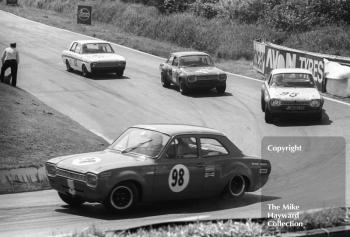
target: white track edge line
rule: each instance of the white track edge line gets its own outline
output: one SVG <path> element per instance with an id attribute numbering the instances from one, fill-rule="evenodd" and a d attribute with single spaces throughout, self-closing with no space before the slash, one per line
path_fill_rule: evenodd
<path id="1" fill-rule="evenodd" d="M 96 39 L 101 40 L 101 39 L 94 37 L 75 32 L 65 29 L 60 28 L 53 26 L 48 25 L 43 23 L 28 19 L 14 14 L 3 10 L 0 10 L 1 11 L 19 18 L 21 18 L 28 21 L 47 26 L 48 27 L 49 27 L 61 30 L 67 32 L 75 34 L 81 36 L 88 37 L 92 39 Z M 156 58 L 161 59 L 163 59 L 164 61 L 165 58 L 148 53 L 135 49 L 122 45 L 115 43 L 111 42 L 112 44 L 117 46 L 123 48 L 136 52 Z M 225 71 L 226 73 L 231 75 L 240 77 L 255 81 L 262 82 L 262 80 L 246 76 Z M 327 96 L 323 96 L 324 98 L 325 99 L 330 101 L 339 103 L 345 105 L 350 106 L 350 103 L 342 101 L 337 99 L 331 98 Z"/>

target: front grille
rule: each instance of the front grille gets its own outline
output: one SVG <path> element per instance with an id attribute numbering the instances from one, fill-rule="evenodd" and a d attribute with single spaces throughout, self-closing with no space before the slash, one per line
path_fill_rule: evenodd
<path id="1" fill-rule="evenodd" d="M 311 104 L 307 101 L 281 101 L 281 104 L 284 105 L 308 105 Z"/>
<path id="2" fill-rule="evenodd" d="M 95 63 L 94 67 L 97 68 L 115 67 L 122 66 L 123 64 L 123 62 L 97 62 L 99 63 Z"/>
<path id="3" fill-rule="evenodd" d="M 197 80 L 201 81 L 202 80 L 218 80 L 219 76 L 217 75 L 199 75 L 201 76 L 196 76 Z"/>
<path id="4" fill-rule="evenodd" d="M 85 182 L 85 175 L 80 173 L 66 170 L 62 169 L 58 169 L 56 173 L 57 176 L 59 176 L 67 178 L 74 180 Z"/>

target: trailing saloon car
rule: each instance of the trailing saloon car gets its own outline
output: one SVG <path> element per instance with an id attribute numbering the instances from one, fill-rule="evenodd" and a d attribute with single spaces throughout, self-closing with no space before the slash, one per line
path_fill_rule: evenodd
<path id="1" fill-rule="evenodd" d="M 66 66 L 67 71 L 72 71 L 74 70 L 81 71 L 84 77 L 88 77 L 93 74 L 100 73 L 115 73 L 119 76 L 123 76 L 124 71 L 126 64 L 125 58 L 115 53 L 113 47 L 107 42 L 99 40 L 81 40 L 77 41 L 74 41 L 70 44 L 69 49 L 62 52 L 62 58 L 63 62 Z"/>
<path id="2" fill-rule="evenodd" d="M 101 202 L 109 209 L 113 211 L 124 211 L 129 209 L 139 202 L 209 197 L 219 195 L 224 192 L 234 198 L 240 198 L 246 191 L 251 192 L 260 188 L 267 182 L 271 169 L 269 161 L 245 156 L 223 133 L 209 128 L 186 125 L 153 124 L 133 126 L 126 130 L 110 147 L 103 151 L 53 158 L 46 162 L 46 169 L 50 184 L 56 190 L 63 201 L 71 205 L 80 205 L 85 202 Z"/>
<path id="3" fill-rule="evenodd" d="M 161 78 L 161 82 L 164 87 L 168 87 L 173 84 L 179 87 L 181 94 L 187 94 L 190 89 L 196 88 L 209 89 L 216 88 L 217 92 L 221 94 L 225 92 L 226 88 L 226 82 L 227 76 L 225 72 L 215 67 L 212 58 L 208 54 L 201 52 L 175 52 L 177 53 L 172 53 L 165 63 L 160 63 Z"/>
<path id="4" fill-rule="evenodd" d="M 323 98 L 320 94 L 316 86 L 311 72 L 305 69 L 290 68 L 286 69 L 273 69 L 270 74 L 262 85 L 261 94 L 261 108 L 264 113 L 265 111 L 265 120 L 267 123 L 271 123 L 274 116 L 285 114 L 306 114 L 312 116 L 317 120 L 322 120 L 322 114 Z"/>

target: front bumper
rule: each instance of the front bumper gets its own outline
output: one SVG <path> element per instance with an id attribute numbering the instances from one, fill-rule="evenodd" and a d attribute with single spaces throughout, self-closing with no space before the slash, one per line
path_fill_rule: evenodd
<path id="1" fill-rule="evenodd" d="M 275 114 L 317 114 L 322 112 L 322 107 L 313 107 L 305 105 L 283 105 L 275 107 L 270 105 L 269 108 L 270 113 Z"/>
<path id="2" fill-rule="evenodd" d="M 76 180 L 71 180 L 72 183 L 73 181 L 74 187 L 74 196 L 79 197 L 84 200 L 88 202 L 102 202 L 108 194 L 108 190 L 98 186 L 96 188 L 92 188 L 90 187 L 84 182 Z M 69 195 L 73 195 L 72 194 L 70 190 L 71 189 L 68 184 L 68 178 L 60 176 L 58 176 L 52 177 L 48 176 L 51 187 L 61 193 Z"/>
<path id="3" fill-rule="evenodd" d="M 91 67 L 91 73 L 95 74 L 112 73 L 116 73 L 122 71 L 124 71 L 125 67 L 126 66 L 120 66 L 116 67 Z"/>
<path id="4" fill-rule="evenodd" d="M 194 82 L 189 82 L 187 79 L 187 84 L 186 82 L 187 87 L 192 89 L 199 88 L 212 88 L 222 86 L 226 86 L 226 81 L 212 80 L 198 80 Z"/>

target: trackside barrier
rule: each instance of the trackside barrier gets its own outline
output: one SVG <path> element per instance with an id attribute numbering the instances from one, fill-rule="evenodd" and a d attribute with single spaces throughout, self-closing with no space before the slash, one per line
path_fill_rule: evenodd
<path id="1" fill-rule="evenodd" d="M 253 68 L 263 75 L 269 74 L 273 69 L 280 68 L 302 68 L 310 70 L 314 76 L 317 87 L 319 91 L 328 93 L 333 95 L 345 97 L 350 97 L 350 58 L 304 51 L 293 49 L 268 42 L 266 42 L 255 40 L 253 44 L 254 49 Z"/>

